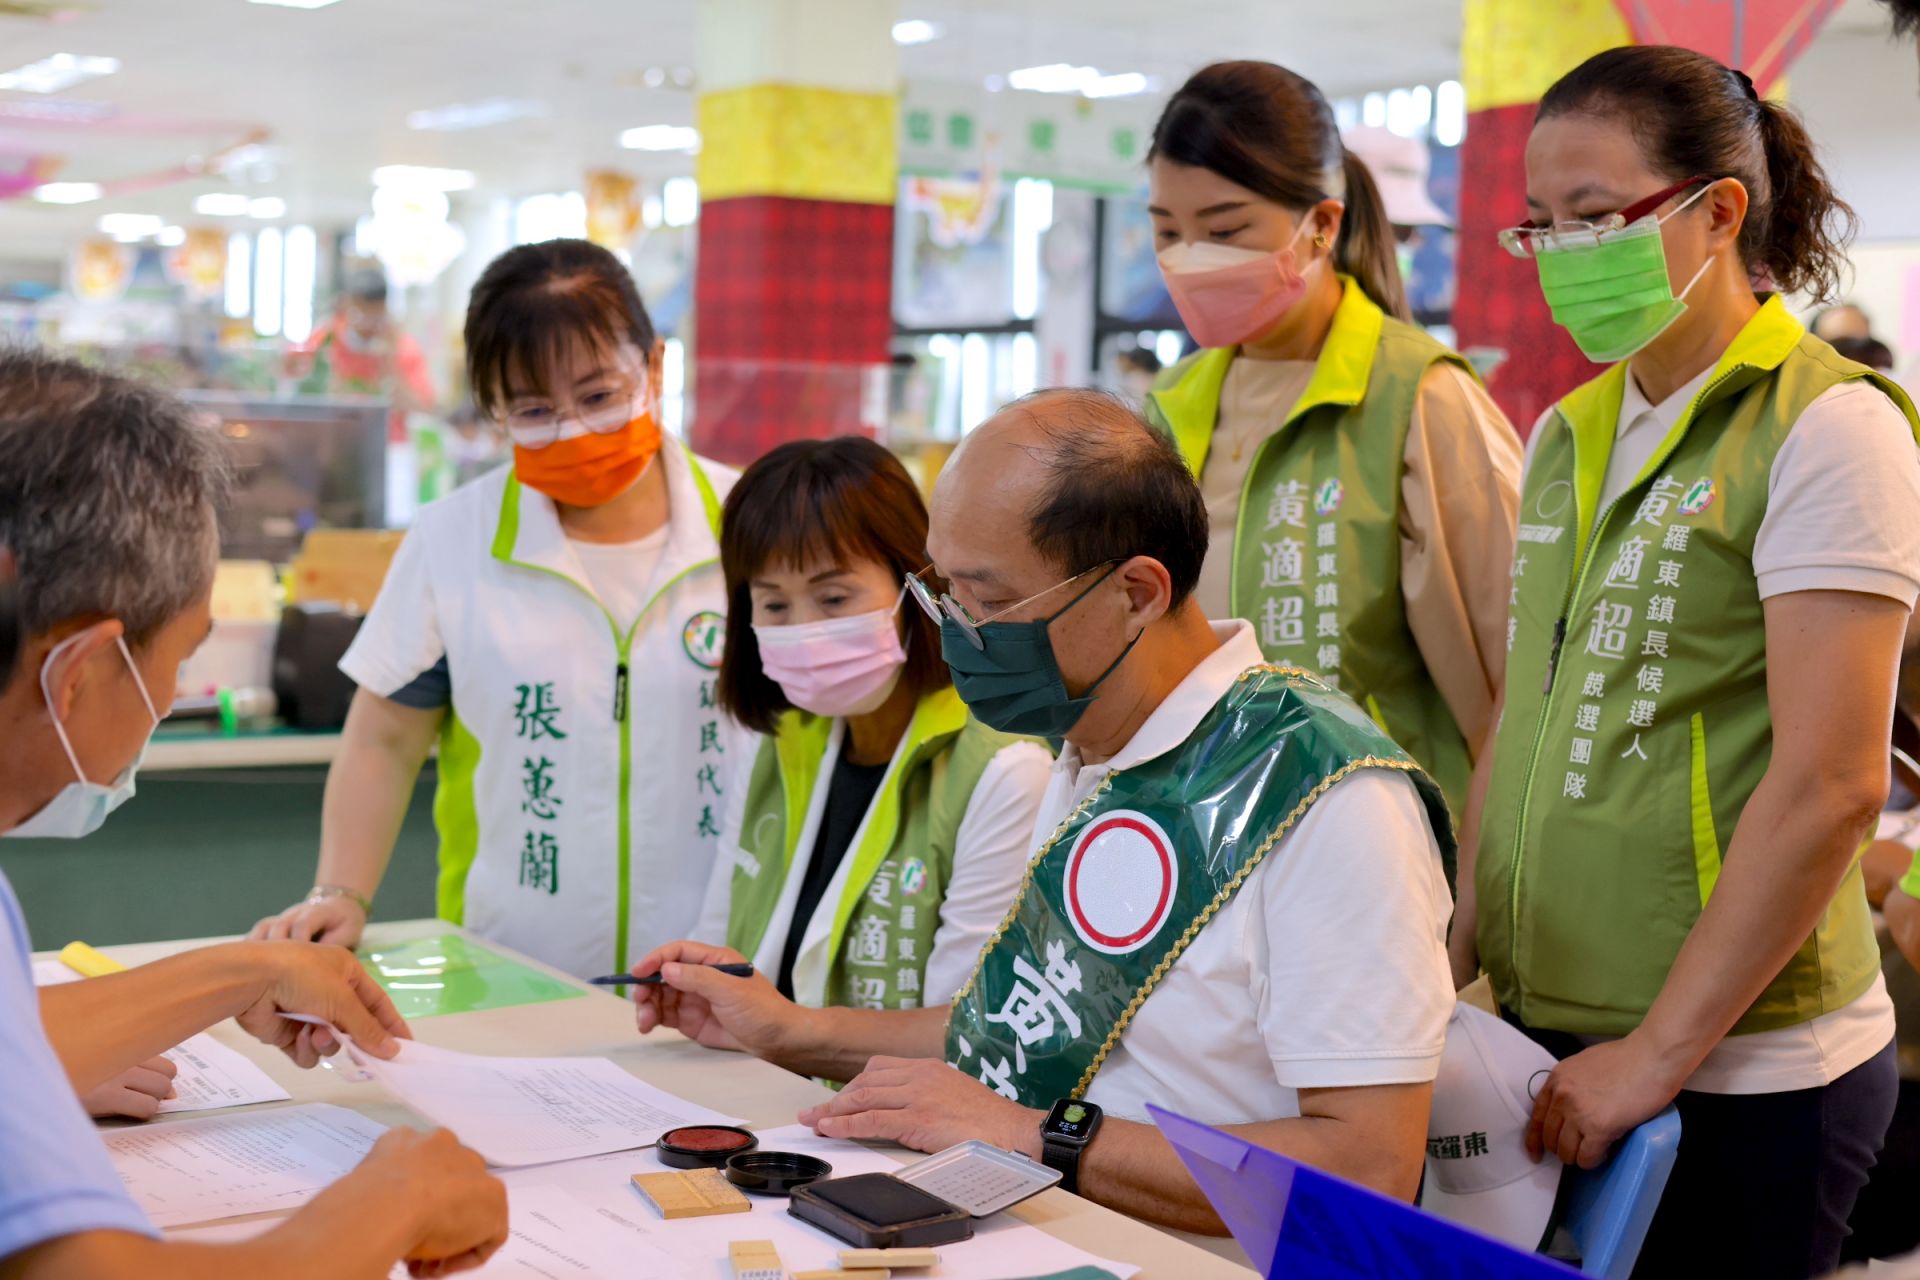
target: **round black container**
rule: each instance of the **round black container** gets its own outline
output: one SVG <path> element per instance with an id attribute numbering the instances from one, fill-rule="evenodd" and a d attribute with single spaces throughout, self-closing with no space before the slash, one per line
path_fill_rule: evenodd
<path id="1" fill-rule="evenodd" d="M 814 1157 L 796 1153 L 772 1151 L 757 1151 L 733 1156 L 726 1164 L 726 1178 L 734 1185 L 747 1192 L 766 1195 L 787 1195 L 796 1188 L 830 1176 L 833 1168 L 829 1163 Z"/>
<path id="2" fill-rule="evenodd" d="M 679 1169 L 722 1168 L 734 1157 L 754 1151 L 757 1147 L 757 1137 L 747 1130 L 730 1126 L 698 1125 L 668 1131 L 656 1141 L 656 1154 L 663 1164 Z M 715 1135 L 729 1135 L 728 1142 L 715 1142 Z"/>

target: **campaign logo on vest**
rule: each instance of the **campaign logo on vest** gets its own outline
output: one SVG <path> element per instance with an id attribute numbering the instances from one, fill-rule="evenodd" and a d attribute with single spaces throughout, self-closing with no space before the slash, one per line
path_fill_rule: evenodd
<path id="1" fill-rule="evenodd" d="M 924 860 L 916 856 L 908 858 L 902 866 L 899 878 L 899 885 L 904 896 L 916 896 L 923 891 L 927 883 L 927 867 Z"/>
<path id="2" fill-rule="evenodd" d="M 685 652 L 695 664 L 706 670 L 716 670 L 720 667 L 724 646 L 726 620 L 723 614 L 709 610 L 696 613 L 685 622 L 682 635 Z"/>
<path id="3" fill-rule="evenodd" d="M 1064 870 L 1063 896 L 1069 920 L 1079 938 L 1095 950 L 1111 955 L 1126 955 L 1147 945 L 1164 926 L 1170 914 L 1178 885 L 1179 866 L 1171 840 L 1163 828 L 1145 813 L 1117 809 L 1096 819 L 1077 837 Z"/>
<path id="4" fill-rule="evenodd" d="M 1330 478 L 1321 484 L 1315 493 L 1315 513 L 1321 517 L 1332 516 L 1344 502 L 1344 486 L 1338 478 Z"/>
<path id="5" fill-rule="evenodd" d="M 1703 477 L 1695 482 L 1684 494 L 1678 508 L 1679 514 L 1689 517 L 1700 514 L 1712 506 L 1717 497 L 1717 487 L 1712 479 Z"/>

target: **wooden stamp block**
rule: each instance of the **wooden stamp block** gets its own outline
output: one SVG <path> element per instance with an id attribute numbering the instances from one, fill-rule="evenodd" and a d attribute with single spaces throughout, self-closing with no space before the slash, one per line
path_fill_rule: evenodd
<path id="1" fill-rule="evenodd" d="M 632 1184 L 665 1220 L 750 1212 L 752 1206 L 744 1194 L 732 1186 L 717 1169 L 702 1169 L 683 1172 L 667 1172 L 631 1175 Z"/>

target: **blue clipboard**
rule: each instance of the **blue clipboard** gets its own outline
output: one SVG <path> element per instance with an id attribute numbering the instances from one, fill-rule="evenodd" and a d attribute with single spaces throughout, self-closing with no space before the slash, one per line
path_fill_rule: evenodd
<path id="1" fill-rule="evenodd" d="M 1562 1280 L 1582 1274 L 1542 1255 L 1526 1253 L 1338 1177 L 1307 1166 L 1221 1130 L 1149 1105 L 1148 1111 L 1258 1272 L 1272 1280 Z"/>

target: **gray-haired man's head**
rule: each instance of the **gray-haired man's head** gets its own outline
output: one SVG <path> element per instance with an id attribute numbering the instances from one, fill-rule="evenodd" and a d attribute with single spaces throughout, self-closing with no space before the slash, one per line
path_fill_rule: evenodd
<path id="1" fill-rule="evenodd" d="M 224 493 L 225 470 L 219 437 L 193 422 L 186 405 L 162 391 L 87 368 L 77 362 L 31 349 L 0 349 L 0 545 L 9 549 L 17 566 L 21 633 L 32 638 L 73 620 L 119 619 L 135 646 L 149 642 L 162 626 L 207 594 L 218 548 L 214 512 Z"/>
<path id="2" fill-rule="evenodd" d="M 13 630 L 19 653 L 10 677 L 0 681 L 0 831 L 36 812 L 79 773 L 90 782 L 111 782 L 135 757 L 153 727 L 148 706 L 163 715 L 172 700 L 178 666 L 205 637 L 218 548 L 216 510 L 225 495 L 226 471 L 220 438 L 194 422 L 187 407 L 167 393 L 36 350 L 0 348 L 0 544 L 12 559 Z"/>

